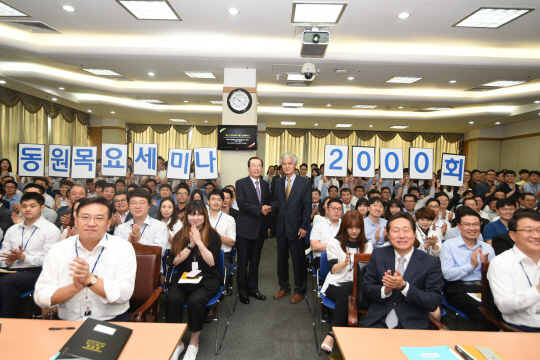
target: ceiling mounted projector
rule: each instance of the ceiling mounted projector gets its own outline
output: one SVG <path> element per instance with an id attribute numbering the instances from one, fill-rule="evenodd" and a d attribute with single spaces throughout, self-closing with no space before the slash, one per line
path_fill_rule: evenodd
<path id="1" fill-rule="evenodd" d="M 311 57 L 320 58 L 324 57 L 327 48 L 329 43 L 329 39 L 330 35 L 328 31 L 310 30 L 305 30 L 302 36 L 302 40 L 301 57 Z"/>

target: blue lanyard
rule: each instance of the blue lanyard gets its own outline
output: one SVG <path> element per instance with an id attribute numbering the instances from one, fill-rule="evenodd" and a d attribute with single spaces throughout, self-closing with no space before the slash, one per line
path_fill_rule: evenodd
<path id="1" fill-rule="evenodd" d="M 144 223 L 146 224 L 144 224 L 145 226 L 141 233 L 141 238 L 144 233 L 144 231 L 145 231 L 148 224 Z M 132 224 L 131 227 L 134 227 L 132 226 L 136 224 Z"/>
<path id="2" fill-rule="evenodd" d="M 523 265 L 521 261 L 519 262 L 526 276 L 529 283 L 530 287 L 532 287 L 532 284 L 530 280 L 526 271 L 525 270 Z M 514 252 L 515 255 L 515 251 L 512 249 Z"/>
<path id="3" fill-rule="evenodd" d="M 103 247 L 92 269 L 91 273 L 93 274 L 97 264 L 98 263 L 103 252 L 105 248 Z M 77 240 L 76 238 L 75 245 L 75 249 L 77 257 L 79 257 L 77 246 Z M 108 234 L 106 234 L 106 240 L 108 240 Z"/>
<path id="4" fill-rule="evenodd" d="M 23 246 L 24 236 L 24 226 L 22 230 L 21 247 L 23 247 L 23 249 L 24 250 L 25 250 L 29 242 L 37 229 L 37 227 L 35 228 L 30 237 L 26 243 L 26 245 L 24 245 L 24 248 Z"/>
<path id="5" fill-rule="evenodd" d="M 215 226 L 216 230 L 217 229 L 219 222 L 223 214 L 221 211 L 220 216 L 221 217 L 219 217 Z"/>

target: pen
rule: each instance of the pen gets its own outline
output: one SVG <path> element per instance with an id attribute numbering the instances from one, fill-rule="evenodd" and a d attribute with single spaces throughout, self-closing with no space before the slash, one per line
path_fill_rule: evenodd
<path id="1" fill-rule="evenodd" d="M 73 330 L 77 328 L 73 327 L 57 327 L 59 328 L 51 327 L 53 328 L 49 328 L 49 330 Z"/>

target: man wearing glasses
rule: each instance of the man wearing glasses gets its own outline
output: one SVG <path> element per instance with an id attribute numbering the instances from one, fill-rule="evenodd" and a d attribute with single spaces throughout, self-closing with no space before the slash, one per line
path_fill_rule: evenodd
<path id="1" fill-rule="evenodd" d="M 17 183 L 12 180 L 8 180 L 4 183 L 4 187 L 6 194 L 3 198 L 5 200 L 9 202 L 10 206 L 10 210 L 13 211 L 13 206 L 14 202 L 16 204 L 20 203 L 21 197 L 16 193 L 17 189 Z"/>
<path id="2" fill-rule="evenodd" d="M 339 199 L 333 198 L 327 202 L 328 213 L 326 218 L 322 221 L 317 222 L 312 229 L 310 237 L 310 243 L 314 259 L 313 264 L 317 270 L 320 268 L 320 259 L 322 251 L 326 251 L 327 243 L 336 236 L 340 228 L 342 211 L 342 203 Z"/>
<path id="3" fill-rule="evenodd" d="M 435 221 L 433 223 L 438 234 L 441 240 L 444 242 L 447 229 L 451 228 L 451 226 L 447 221 L 442 219 L 438 216 L 437 216 Z M 431 199 L 426 200 L 426 206 L 430 208 L 430 209 L 434 211 L 434 213 L 438 215 L 440 211 L 440 201 L 434 198 L 429 198 Z"/>
<path id="4" fill-rule="evenodd" d="M 486 225 L 484 229 L 484 238 L 487 243 L 491 244 L 492 240 L 496 235 L 508 233 L 508 222 L 512 217 L 516 208 L 516 203 L 514 199 L 508 198 L 504 198 L 497 201 L 496 207 L 500 217 L 497 221 L 492 222 Z"/>
<path id="5" fill-rule="evenodd" d="M 448 285 L 445 295 L 450 305 L 465 313 L 470 319 L 479 324 L 483 316 L 477 308 L 482 304 L 468 294 L 470 293 L 481 293 L 481 262 L 491 260 L 495 257 L 494 249 L 489 244 L 476 240 L 480 233 L 481 223 L 480 215 L 475 211 L 468 208 L 464 208 L 456 219 L 458 224 L 457 226 L 461 233 L 459 237 L 447 240 L 443 243 L 440 255 L 443 277 L 448 281 Z"/>
<path id="6" fill-rule="evenodd" d="M 176 195 L 175 195 L 177 203 L 177 207 L 179 211 L 179 215 L 178 216 L 179 220 L 182 220 L 184 216 L 186 211 L 190 193 L 189 186 L 185 183 L 180 183 L 177 188 L 176 191 Z"/>
<path id="7" fill-rule="evenodd" d="M 370 241 L 374 248 L 379 247 L 385 242 L 384 236 L 387 220 L 380 218 L 383 214 L 384 210 L 384 206 L 381 198 L 377 197 L 373 197 L 368 200 L 369 216 L 364 219 L 364 228 L 366 240 Z"/>

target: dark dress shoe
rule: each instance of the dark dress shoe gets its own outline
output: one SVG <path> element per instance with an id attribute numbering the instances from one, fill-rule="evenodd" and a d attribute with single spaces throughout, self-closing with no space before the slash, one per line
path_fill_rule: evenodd
<path id="1" fill-rule="evenodd" d="M 209 323 L 213 321 L 215 318 L 216 313 L 215 308 L 215 306 L 209 306 L 211 307 L 207 307 L 207 309 L 205 323 Z"/>
<path id="2" fill-rule="evenodd" d="M 286 292 L 282 290 L 281 290 L 273 296 L 273 300 L 274 299 L 278 300 L 281 299 L 290 294 L 290 292 Z"/>
<path id="3" fill-rule="evenodd" d="M 266 300 L 266 296 L 259 293 L 254 293 L 256 294 L 250 294 L 249 296 L 257 299 L 258 300 Z"/>
<path id="4" fill-rule="evenodd" d="M 250 301 L 248 296 L 240 296 L 239 299 L 240 297 L 240 302 L 244 304 L 250 304 Z"/>

